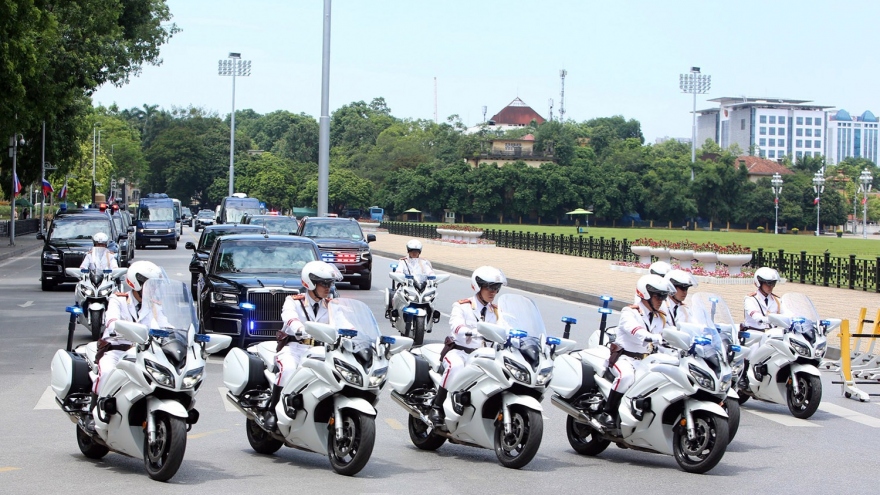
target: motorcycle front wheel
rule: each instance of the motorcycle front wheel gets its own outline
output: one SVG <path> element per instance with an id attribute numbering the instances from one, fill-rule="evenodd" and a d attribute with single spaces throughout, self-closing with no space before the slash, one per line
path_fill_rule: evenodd
<path id="1" fill-rule="evenodd" d="M 540 412 L 525 408 L 518 407 L 510 409 L 511 431 L 509 435 L 505 433 L 503 423 L 498 425 L 495 430 L 495 438 L 494 442 L 496 455 L 500 463 L 506 468 L 518 469 L 528 464 L 536 455 L 541 443 L 543 432 L 543 419 Z"/>
<path id="2" fill-rule="evenodd" d="M 569 443 L 576 452 L 583 455 L 594 456 L 600 454 L 610 445 L 610 441 L 603 439 L 599 433 L 587 424 L 577 422 L 573 417 L 568 416 L 566 423 L 566 431 Z"/>
<path id="3" fill-rule="evenodd" d="M 103 311 L 99 310 L 90 310 L 90 327 L 91 333 L 93 340 L 99 340 L 103 332 Z"/>
<path id="4" fill-rule="evenodd" d="M 728 414 L 729 435 L 728 442 L 732 442 L 738 430 L 740 422 L 740 404 L 739 400 L 732 398 L 727 398 L 724 403 L 724 407 Z"/>
<path id="5" fill-rule="evenodd" d="M 91 459 L 101 459 L 109 453 L 109 449 L 106 447 L 95 442 L 81 427 L 77 426 L 76 428 L 77 444 L 83 455 Z"/>
<path id="6" fill-rule="evenodd" d="M 692 414 L 694 423 L 695 439 L 689 439 L 685 428 L 675 428 L 673 434 L 673 449 L 675 458 L 681 468 L 686 472 L 700 474 L 704 473 L 715 467 L 724 455 L 729 439 L 729 428 L 727 419 L 704 411 L 697 411 Z"/>
<path id="7" fill-rule="evenodd" d="M 822 391 L 822 386 L 820 378 L 816 376 L 804 373 L 799 373 L 794 377 L 796 378 L 799 392 L 795 394 L 793 387 L 789 386 L 787 396 L 787 404 L 793 416 L 800 419 L 806 419 L 812 416 L 816 411 L 821 401 Z"/>
<path id="8" fill-rule="evenodd" d="M 416 317 L 412 323 L 413 339 L 414 341 L 413 346 L 419 346 L 423 345 L 423 342 L 425 333 L 426 317 Z"/>
<path id="9" fill-rule="evenodd" d="M 369 460 L 375 443 L 375 417 L 365 415 L 355 411 L 345 410 L 342 415 L 343 426 L 341 439 L 337 440 L 335 424 L 329 428 L 328 455 L 332 468 L 341 475 L 352 476 L 360 472 Z"/>
<path id="10" fill-rule="evenodd" d="M 270 455 L 275 453 L 283 446 L 283 442 L 274 438 L 262 428 L 252 419 L 247 419 L 246 424 L 247 439 L 254 451 L 260 454 Z"/>
<path id="11" fill-rule="evenodd" d="M 408 430 L 411 441 L 419 450 L 434 451 L 441 447 L 446 441 L 445 437 L 434 434 L 432 429 L 422 421 L 412 416 L 409 416 L 408 425 Z"/>
<path id="12" fill-rule="evenodd" d="M 143 448 L 145 469 L 151 478 L 158 481 L 166 481 L 175 475 L 182 462 L 186 447 L 186 425 L 184 419 L 162 413 L 156 415 L 156 441 L 151 444 L 149 440 L 149 435 L 145 435 Z"/>

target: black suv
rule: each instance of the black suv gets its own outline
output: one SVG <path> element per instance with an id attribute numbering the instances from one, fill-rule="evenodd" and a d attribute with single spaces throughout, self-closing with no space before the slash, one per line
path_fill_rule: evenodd
<path id="1" fill-rule="evenodd" d="M 281 312 L 286 296 L 301 293 L 301 270 L 307 262 L 321 259 L 317 245 L 309 239 L 294 236 L 268 235 L 243 235 L 222 236 L 216 239 L 206 265 L 200 268 L 203 277 L 198 296 L 200 326 L 205 332 L 233 335 L 233 344 L 243 348 L 254 342 L 275 339 L 277 330 L 282 329 Z"/>
<path id="2" fill-rule="evenodd" d="M 126 267 L 130 265 L 131 261 L 134 257 L 135 242 L 134 241 L 134 228 L 126 223 L 125 217 L 118 213 L 110 215 L 118 234 L 117 244 L 118 248 L 118 264 L 122 267 Z"/>
<path id="3" fill-rule="evenodd" d="M 186 249 L 194 251 L 189 267 L 191 274 L 191 288 L 193 300 L 197 300 L 199 276 L 202 272 L 199 268 L 200 266 L 204 267 L 209 257 L 211 248 L 217 238 L 224 235 L 241 234 L 265 234 L 266 230 L 261 226 L 257 226 L 229 224 L 225 225 L 211 225 L 203 228 L 198 244 L 189 241 L 185 245 Z"/>
<path id="4" fill-rule="evenodd" d="M 282 234 L 295 235 L 298 229 L 298 222 L 295 217 L 272 215 L 245 215 L 242 219 L 242 224 L 259 225 L 264 226 L 270 234 Z"/>
<path id="5" fill-rule="evenodd" d="M 198 212 L 194 221 L 194 229 L 197 233 L 201 228 L 214 224 L 215 217 L 215 213 L 211 210 L 207 210 L 205 209 Z"/>
<path id="6" fill-rule="evenodd" d="M 314 217 L 304 217 L 300 222 L 298 235 L 313 239 L 317 244 L 321 252 L 321 260 L 335 264 L 341 272 L 345 281 L 357 286 L 360 290 L 369 290 L 371 286 L 371 278 L 372 256 L 368 243 L 376 240 L 375 234 L 365 236 L 356 220 L 352 218 Z"/>
<path id="7" fill-rule="evenodd" d="M 93 245 L 92 236 L 100 231 L 106 233 L 110 240 L 116 240 L 120 236 L 109 214 L 95 210 L 91 212 L 78 211 L 59 211 L 55 216 L 46 233 L 38 233 L 37 238 L 45 241 L 41 257 L 41 283 L 43 292 L 50 290 L 56 285 L 69 282 L 74 284 L 78 280 L 65 274 L 65 268 L 79 268 L 87 252 Z M 117 263 L 119 259 L 117 253 Z"/>

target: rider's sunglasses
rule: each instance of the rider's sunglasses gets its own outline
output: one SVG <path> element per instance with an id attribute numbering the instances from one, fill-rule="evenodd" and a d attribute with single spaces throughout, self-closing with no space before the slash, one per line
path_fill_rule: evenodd
<path id="1" fill-rule="evenodd" d="M 326 280 L 321 280 L 319 281 L 315 281 L 316 285 L 323 287 L 328 288 L 332 287 L 333 283 L 332 281 Z"/>
<path id="2" fill-rule="evenodd" d="M 485 288 L 492 292 L 499 292 L 503 284 L 501 283 L 490 283 L 492 284 L 487 284 L 482 287 Z"/>
<path id="3" fill-rule="evenodd" d="M 771 287 L 776 287 L 774 286 L 778 283 L 775 281 L 765 281 L 762 283 Z"/>
<path id="4" fill-rule="evenodd" d="M 685 285 L 673 284 L 673 286 L 677 289 L 684 291 L 688 291 L 690 287 L 690 285 Z"/>

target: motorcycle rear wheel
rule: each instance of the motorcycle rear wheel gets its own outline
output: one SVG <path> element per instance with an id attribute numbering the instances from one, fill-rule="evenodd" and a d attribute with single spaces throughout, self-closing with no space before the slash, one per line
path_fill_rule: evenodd
<path id="1" fill-rule="evenodd" d="M 611 442 L 602 438 L 596 430 L 586 424 L 577 422 L 573 417 L 568 416 L 566 423 L 566 431 L 569 443 L 574 450 L 579 454 L 591 456 L 595 456 L 603 452 L 609 446 Z"/>
<path id="2" fill-rule="evenodd" d="M 144 462 L 145 468 L 150 478 L 159 481 L 166 481 L 175 475 L 182 462 L 186 447 L 186 425 L 183 418 L 162 413 L 156 415 L 156 442 L 150 445 L 149 436 L 145 435 L 143 448 Z"/>
<path id="3" fill-rule="evenodd" d="M 83 455 L 91 459 L 101 459 L 109 453 L 109 449 L 106 447 L 95 442 L 81 427 L 77 426 L 76 429 L 77 444 Z"/>
<path id="4" fill-rule="evenodd" d="M 414 341 L 413 346 L 419 346 L 423 345 L 424 338 L 425 334 L 426 317 L 416 317 L 412 323 L 413 339 Z"/>
<path id="5" fill-rule="evenodd" d="M 360 472 L 369 460 L 375 443 L 375 418 L 361 413 L 345 410 L 342 415 L 343 427 L 343 438 L 337 441 L 335 437 L 335 426 L 329 428 L 328 455 L 331 466 L 339 475 L 352 476 Z"/>
<path id="6" fill-rule="evenodd" d="M 432 429 L 422 421 L 412 416 L 409 416 L 408 425 L 408 430 L 411 441 L 419 450 L 434 451 L 441 447 L 446 441 L 446 437 L 441 436 L 434 434 Z"/>
<path id="7" fill-rule="evenodd" d="M 93 341 L 94 340 L 99 340 L 103 332 L 103 311 L 99 310 L 90 310 L 90 328 Z"/>
<path id="8" fill-rule="evenodd" d="M 495 430 L 495 452 L 500 463 L 505 467 L 515 469 L 521 468 L 528 464 L 536 455 L 541 443 L 543 432 L 543 419 L 540 412 L 520 407 L 510 409 L 512 431 L 510 435 L 505 434 L 503 424 L 499 424 Z"/>
<path id="9" fill-rule="evenodd" d="M 727 398 L 724 403 L 724 407 L 728 414 L 728 422 L 729 428 L 728 443 L 733 441 L 739 427 L 741 414 L 740 411 L 740 403 L 737 399 Z"/>
<path id="10" fill-rule="evenodd" d="M 795 377 L 798 381 L 798 388 L 800 392 L 796 395 L 791 386 L 788 387 L 787 398 L 787 404 L 790 411 L 794 417 L 801 419 L 807 419 L 813 415 L 818 408 L 821 401 L 822 393 L 822 386 L 820 378 L 816 376 L 803 373 L 798 373 Z"/>
<path id="11" fill-rule="evenodd" d="M 673 446 L 674 456 L 681 469 L 690 473 L 702 474 L 714 468 L 720 461 L 724 454 L 729 441 L 729 429 L 727 419 L 704 411 L 696 411 L 692 414 L 696 434 L 694 440 L 690 440 L 684 428 L 675 428 L 673 434 Z"/>
<path id="12" fill-rule="evenodd" d="M 283 442 L 274 438 L 257 424 L 253 419 L 247 419 L 246 424 L 247 439 L 253 450 L 259 454 L 270 455 L 275 453 L 283 446 Z"/>

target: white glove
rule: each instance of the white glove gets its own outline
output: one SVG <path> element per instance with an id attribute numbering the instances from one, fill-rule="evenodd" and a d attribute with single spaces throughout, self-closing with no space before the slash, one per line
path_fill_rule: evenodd
<path id="1" fill-rule="evenodd" d="M 755 321 L 756 321 L 763 324 L 767 324 L 769 321 L 768 317 L 764 315 L 760 315 L 762 316 L 755 317 Z"/>
<path id="2" fill-rule="evenodd" d="M 652 333 L 647 336 L 646 340 L 649 341 L 653 342 L 657 344 L 662 344 L 663 340 L 661 335 L 659 334 L 654 334 Z"/>

